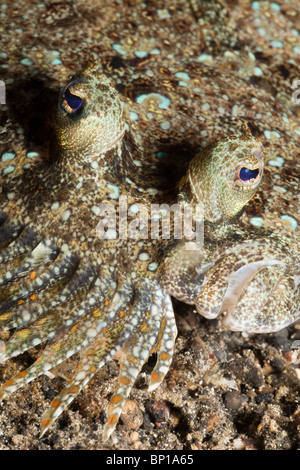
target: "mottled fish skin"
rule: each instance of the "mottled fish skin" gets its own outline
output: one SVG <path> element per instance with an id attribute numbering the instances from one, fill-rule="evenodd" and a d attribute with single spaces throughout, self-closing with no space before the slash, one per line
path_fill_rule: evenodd
<path id="1" fill-rule="evenodd" d="M 1 352 L 4 361 L 45 341 L 49 341 L 42 354 L 31 367 L 6 382 L 0 389 L 1 399 L 79 351 L 81 358 L 73 379 L 54 401 L 42 420 L 42 435 L 103 364 L 113 357 L 119 360 L 121 369 L 119 383 L 108 410 L 108 420 L 104 432 L 105 440 L 113 432 L 127 397 L 143 364 L 153 352 L 157 351 L 157 363 L 151 376 L 150 389 L 154 390 L 160 383 L 169 369 L 177 330 L 170 298 L 158 282 L 158 264 L 155 260 L 158 243 L 114 239 L 110 234 L 105 241 L 97 236 L 100 203 L 117 207 L 120 195 L 126 195 L 129 206 L 141 202 L 149 204 L 151 196 L 126 179 L 131 157 L 123 139 L 125 128 L 122 105 L 114 88 L 91 62 L 85 71 L 72 79 L 60 94 L 55 121 L 56 136 L 50 147 L 49 157 L 32 165 L 29 169 L 16 170 L 16 176 L 2 181 L 1 207 L 2 212 L 1 293 L 0 321 L 2 329 L 17 328 Z"/>
<path id="2" fill-rule="evenodd" d="M 180 243 L 168 253 L 164 261 L 165 265 L 162 279 L 168 293 L 178 299 L 195 305 L 199 313 L 208 318 L 214 318 L 224 314 L 223 325 L 232 330 L 260 333 L 277 331 L 298 320 L 300 315 L 299 252 L 297 241 L 287 244 L 285 239 L 268 230 L 243 228 L 233 218 L 254 195 L 263 175 L 264 161 L 262 144 L 250 134 L 249 130 L 244 124 L 242 134 L 232 136 L 209 146 L 191 161 L 186 175 L 179 184 L 179 199 L 183 205 L 187 203 L 200 204 L 202 211 L 199 216 L 203 218 L 203 236 L 199 246 L 189 247 L 189 241 Z M 250 174 L 249 178 L 242 176 Z"/>
<path id="3" fill-rule="evenodd" d="M 25 161 L 12 153 L 3 153 L 0 164 L 2 190 L 0 196 L 0 324 L 3 329 L 17 329 L 1 353 L 5 360 L 47 340 L 45 350 L 32 366 L 4 384 L 0 393 L 4 397 L 77 352 L 81 353 L 80 363 L 73 377 L 45 414 L 42 423 L 43 434 L 103 364 L 112 357 L 118 359 L 121 367 L 118 385 L 109 405 L 104 437 L 108 438 L 113 431 L 139 370 L 152 352 L 157 352 L 157 362 L 150 379 L 149 391 L 158 387 L 170 367 L 176 334 L 176 327 L 170 295 L 193 305 L 207 318 L 214 318 L 224 313 L 224 326 L 233 329 L 258 332 L 275 331 L 299 319 L 299 239 L 277 235 L 270 230 L 246 226 L 235 217 L 255 192 L 262 176 L 262 162 L 252 161 L 254 152 L 262 153 L 260 144 L 247 131 L 231 135 L 231 110 L 235 89 L 241 88 L 241 95 L 253 102 L 249 107 L 240 99 L 252 124 L 267 132 L 269 124 L 261 104 L 264 94 L 242 78 L 252 66 L 246 53 L 241 60 L 232 54 L 232 63 L 239 70 L 232 80 L 232 69 L 221 66 L 213 70 L 206 64 L 191 64 L 190 49 L 184 57 L 190 39 L 186 36 L 187 46 L 180 45 L 181 61 L 169 54 L 166 64 L 149 55 L 144 59 L 118 57 L 116 70 L 111 65 L 116 57 L 107 60 L 109 72 L 106 78 L 101 72 L 102 64 L 91 66 L 72 80 L 61 93 L 56 116 L 56 135 L 47 158 L 28 154 Z M 203 246 L 187 251 L 187 241 L 167 240 L 100 240 L 97 234 L 99 204 L 108 203 L 118 207 L 120 196 L 127 196 L 128 206 L 135 210 L 138 202 L 147 206 L 152 202 L 178 203 L 180 207 L 190 203 L 202 205 L 205 226 Z M 221 50 L 222 54 L 239 42 L 238 34 L 221 2 L 191 1 L 208 52 Z M 182 128 L 187 139 L 198 145 L 216 134 L 225 139 L 215 142 L 194 158 L 186 172 L 186 161 L 180 171 L 179 187 L 170 189 L 170 182 L 160 177 L 159 166 L 164 150 L 172 154 L 172 146 L 182 142 Z M 280 147 L 287 138 L 291 156 L 296 153 L 296 145 L 290 137 L 290 123 L 282 122 L 282 112 L 274 112 L 274 128 L 282 128 Z M 224 110 L 228 106 L 230 117 L 216 125 L 208 110 L 214 108 L 214 95 L 227 95 L 223 100 Z M 244 168 L 260 170 L 253 174 L 254 184 L 249 186 L 239 166 L 247 154 L 250 159 Z M 121 92 L 126 83 L 123 99 L 131 108 L 131 121 L 123 114 L 123 105 L 110 81 L 110 76 Z M 270 162 L 267 176 L 270 184 L 270 169 L 275 161 L 266 148 L 264 154 Z M 272 207 L 272 193 L 262 208 L 265 212 Z M 241 193 L 242 197 L 237 196 L 236 187 L 247 187 Z M 216 18 L 217 31 L 210 23 L 210 17 Z M 153 139 L 158 127 L 161 139 Z M 286 182 L 289 192 L 293 188 L 291 180 Z M 281 202 L 286 199 L 279 193 L 275 196 Z M 136 70 L 144 79 L 136 78 Z M 90 112 L 81 115 L 81 108 Z M 143 59 L 146 65 L 143 76 Z"/>
<path id="4" fill-rule="evenodd" d="M 3 180 L 1 206 L 4 220 L 1 226 L 2 247 L 0 323 L 3 329 L 18 328 L 4 347 L 5 361 L 48 339 L 48 345 L 34 364 L 2 385 L 0 392 L 1 399 L 80 350 L 81 357 L 77 370 L 67 386 L 52 403 L 41 422 L 43 434 L 97 371 L 112 357 L 120 360 L 119 384 L 109 404 L 107 423 L 104 429 L 104 440 L 111 435 L 135 380 L 143 364 L 155 350 L 158 354 L 149 387 L 151 391 L 161 383 L 170 366 L 176 335 L 176 326 L 169 294 L 195 305 L 200 313 L 211 318 L 227 310 L 225 325 L 233 329 L 249 329 L 253 331 L 273 331 L 296 320 L 299 314 L 292 309 L 299 300 L 299 290 L 295 284 L 296 273 L 290 257 L 279 260 L 282 247 L 276 238 L 262 239 L 261 232 L 235 233 L 234 245 L 228 231 L 233 229 L 229 222 L 253 196 L 263 175 L 263 152 L 261 144 L 247 131 L 212 144 L 192 160 L 186 174 L 179 183 L 177 202 L 183 208 L 188 204 L 200 204 L 205 223 L 214 226 L 211 238 L 207 237 L 205 229 L 204 245 L 193 249 L 193 259 L 186 256 L 185 245 L 190 241 L 162 240 L 150 241 L 99 239 L 96 232 L 100 204 L 110 202 L 114 208 L 122 195 L 126 195 L 131 205 L 141 203 L 149 205 L 152 199 L 147 191 L 139 187 L 139 179 L 128 185 L 131 156 L 127 147 L 123 111 L 117 94 L 107 78 L 99 74 L 96 66 L 92 64 L 65 87 L 60 95 L 56 115 L 56 137 L 52 143 L 48 160 L 39 162 L 10 181 Z M 255 265 L 238 293 L 242 296 L 237 313 L 228 300 L 228 291 L 237 270 Z M 250 287 L 262 297 L 259 311 L 254 307 Z M 217 246 L 221 238 L 226 246 L 221 253 Z M 258 287 L 263 282 L 269 287 L 259 292 Z M 283 303 L 285 311 L 279 318 Z M 12 185 L 15 193 L 9 197 Z"/>

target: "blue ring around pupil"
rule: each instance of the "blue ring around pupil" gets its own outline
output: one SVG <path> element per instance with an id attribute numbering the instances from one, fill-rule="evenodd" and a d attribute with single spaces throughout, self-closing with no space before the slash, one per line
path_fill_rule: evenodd
<path id="1" fill-rule="evenodd" d="M 71 108 L 75 111 L 79 109 L 82 105 L 82 100 L 79 96 L 72 94 L 68 88 L 65 92 L 64 97 L 66 101 L 70 108 Z"/>
<path id="2" fill-rule="evenodd" d="M 242 167 L 240 171 L 240 172 L 239 176 L 242 181 L 248 181 L 257 177 L 259 173 L 259 169 L 256 169 L 252 170 L 248 168 L 244 167 Z"/>

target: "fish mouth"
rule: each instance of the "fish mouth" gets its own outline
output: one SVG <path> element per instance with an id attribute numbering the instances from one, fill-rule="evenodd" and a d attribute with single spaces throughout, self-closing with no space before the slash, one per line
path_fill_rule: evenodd
<path id="1" fill-rule="evenodd" d="M 249 308 L 249 314 L 247 320 L 244 315 L 240 315 L 239 309 L 240 309 L 239 303 L 249 287 L 250 283 L 261 270 L 275 266 L 280 267 L 286 270 L 287 264 L 276 259 L 269 259 L 255 262 L 244 265 L 232 274 L 228 281 L 228 286 L 224 296 L 222 304 L 219 313 L 224 315 L 222 321 L 222 325 L 227 329 L 238 331 L 259 332 L 256 326 L 253 326 L 253 319 L 251 315 L 251 308 Z M 253 305 L 256 305 L 255 297 L 265 292 L 266 286 L 262 284 L 259 291 L 254 291 L 249 295 L 253 295 Z"/>

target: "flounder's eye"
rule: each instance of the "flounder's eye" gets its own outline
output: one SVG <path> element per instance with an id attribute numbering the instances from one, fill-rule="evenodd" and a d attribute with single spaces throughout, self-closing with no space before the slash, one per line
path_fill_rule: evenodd
<path id="1" fill-rule="evenodd" d="M 255 181 L 256 179 L 259 175 L 259 170 L 258 168 L 254 169 L 251 169 L 246 167 L 242 167 L 240 170 L 239 175 L 240 180 L 244 181 L 242 182 Z"/>
<path id="2" fill-rule="evenodd" d="M 64 92 L 62 96 L 62 105 L 65 111 L 71 114 L 76 112 L 80 110 L 82 107 L 84 102 L 83 98 L 75 93 L 71 92 L 69 88 L 67 88 Z"/>
<path id="3" fill-rule="evenodd" d="M 263 169 L 262 165 L 258 162 L 257 164 L 246 166 L 245 164 L 241 164 L 236 167 L 234 181 L 236 185 L 245 189 L 255 186 L 259 183 L 262 175 L 262 169 Z"/>

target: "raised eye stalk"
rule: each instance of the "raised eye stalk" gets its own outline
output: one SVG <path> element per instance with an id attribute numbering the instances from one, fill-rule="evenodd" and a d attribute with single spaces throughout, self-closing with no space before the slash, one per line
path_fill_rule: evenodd
<path id="1" fill-rule="evenodd" d="M 62 95 L 62 106 L 65 111 L 69 113 L 73 113 L 78 111 L 78 110 L 82 108 L 83 104 L 83 98 L 77 94 L 71 92 L 69 87 L 68 87 Z"/>
<path id="2" fill-rule="evenodd" d="M 108 78 L 100 73 L 97 65 L 91 65 L 81 74 L 71 79 L 61 92 L 56 111 L 55 122 L 56 135 L 51 144 L 50 153 L 50 160 L 55 161 L 69 172 L 83 174 L 84 169 L 89 172 L 96 169 L 100 174 L 106 171 L 108 167 L 112 167 L 120 157 L 121 144 L 125 131 L 125 122 L 123 116 L 123 108 L 117 92 Z"/>
<path id="3" fill-rule="evenodd" d="M 181 182 L 181 188 L 185 185 L 189 185 L 188 195 L 188 202 L 197 204 L 201 203 L 204 208 L 204 219 L 211 222 L 219 222 L 226 221 L 237 214 L 254 195 L 261 180 L 263 172 L 263 151 L 261 143 L 250 134 L 248 134 L 234 135 L 214 143 L 210 145 L 194 157 L 189 166 L 188 172 Z"/>

